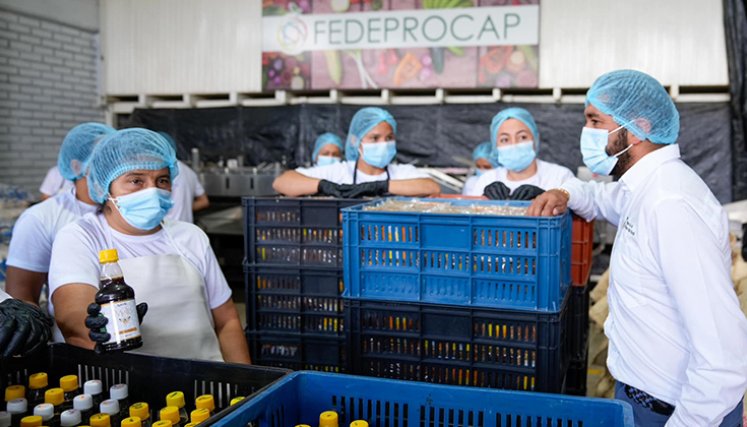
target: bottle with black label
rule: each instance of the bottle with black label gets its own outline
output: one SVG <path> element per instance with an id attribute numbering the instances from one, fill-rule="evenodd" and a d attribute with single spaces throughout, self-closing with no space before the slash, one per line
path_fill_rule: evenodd
<path id="1" fill-rule="evenodd" d="M 101 307 L 101 315 L 105 316 L 108 320 L 105 328 L 111 339 L 102 345 L 103 351 L 111 351 L 130 350 L 141 347 L 143 343 L 140 328 L 136 307 L 134 290 L 126 284 L 120 267 L 118 263 L 118 254 L 116 249 L 101 250 L 99 254 L 101 266 L 100 289 L 96 294 L 95 300 Z"/>

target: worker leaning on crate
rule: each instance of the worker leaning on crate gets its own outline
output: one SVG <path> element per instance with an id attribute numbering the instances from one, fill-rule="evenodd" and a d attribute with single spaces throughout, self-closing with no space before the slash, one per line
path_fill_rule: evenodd
<path id="1" fill-rule="evenodd" d="M 540 145 L 540 137 L 538 128 L 530 112 L 522 108 L 514 107 L 502 110 L 493 117 L 490 127 L 491 143 L 490 159 L 499 166 L 484 173 L 466 194 L 470 196 L 485 196 L 493 200 L 530 200 L 548 189 L 560 186 L 564 181 L 573 177 L 573 172 L 562 166 L 537 159 Z"/>
<path id="2" fill-rule="evenodd" d="M 439 185 L 425 174 L 411 165 L 391 164 L 397 154 L 395 138 L 397 127 L 396 121 L 387 111 L 376 107 L 367 107 L 358 111 L 352 119 L 346 141 L 345 154 L 347 161 L 324 166 L 305 168 L 299 168 L 294 171 L 287 171 L 274 180 L 273 187 L 278 193 L 288 196 L 298 196 L 318 194 L 336 197 L 351 198 L 389 194 L 404 196 L 427 196 L 439 193 L 440 189 Z"/>
<path id="3" fill-rule="evenodd" d="M 164 138 L 154 132 L 143 129 L 125 129 L 108 136 L 96 146 L 91 159 L 88 178 L 90 197 L 101 206 L 98 212 L 87 215 L 60 231 L 53 247 L 49 278 L 50 292 L 50 310 L 57 322 L 53 339 L 88 348 L 95 347 L 90 337 L 102 338 L 102 334 L 90 335 L 86 325 L 98 332 L 102 326 L 91 307 L 99 282 L 99 251 L 110 248 L 117 249 L 125 280 L 135 291 L 136 301 L 148 303 L 148 316 L 142 325 L 143 347 L 138 351 L 163 356 L 249 363 L 248 350 L 236 309 L 231 299 L 231 291 L 220 269 L 206 235 L 195 225 L 180 221 L 163 220 L 173 203 L 170 197 L 171 183 L 178 172 L 175 151 Z"/>
<path id="4" fill-rule="evenodd" d="M 741 426 L 742 399 L 747 383 L 747 321 L 739 306 L 730 278 L 731 255 L 726 214 L 705 183 L 681 159 L 678 145 L 679 115 L 669 95 L 658 81 L 640 71 L 622 70 L 600 76 L 588 91 L 585 110 L 586 124 L 582 131 L 580 144 L 584 162 L 594 173 L 617 176 L 620 181 L 605 184 L 574 179 L 537 197 L 529 209 L 529 215 L 552 215 L 570 209 L 586 219 L 603 218 L 619 227 L 610 261 L 609 316 L 605 323 L 605 334 L 610 338 L 607 365 L 617 382 L 615 397 L 633 404 L 636 425 L 699 426 Z"/>

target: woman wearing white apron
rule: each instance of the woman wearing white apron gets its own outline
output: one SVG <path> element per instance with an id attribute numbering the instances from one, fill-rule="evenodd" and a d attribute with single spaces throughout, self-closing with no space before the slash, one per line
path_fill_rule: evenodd
<path id="1" fill-rule="evenodd" d="M 164 216 L 173 203 L 170 198 L 171 182 L 178 172 L 174 151 L 165 139 L 154 132 L 143 129 L 126 129 L 107 137 L 94 150 L 89 173 L 90 198 L 103 205 L 99 213 L 89 214 L 60 232 L 53 248 L 50 270 L 50 310 L 56 319 L 55 340 L 90 348 L 104 337 L 86 328 L 87 308 L 94 299 L 99 279 L 98 252 L 107 248 L 117 248 L 125 280 L 135 291 L 137 303 L 148 303 L 148 314 L 142 323 L 143 347 L 136 351 L 162 356 L 250 363 L 248 349 L 236 309 L 231 299 L 231 291 L 219 267 L 206 235 L 196 226 L 185 222 L 164 220 Z"/>

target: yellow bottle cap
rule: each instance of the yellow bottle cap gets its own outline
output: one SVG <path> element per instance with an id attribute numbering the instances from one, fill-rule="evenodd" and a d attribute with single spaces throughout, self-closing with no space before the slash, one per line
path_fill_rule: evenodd
<path id="1" fill-rule="evenodd" d="M 64 392 L 62 388 L 49 388 L 45 393 L 45 403 L 49 403 L 55 406 L 62 404 L 64 400 Z"/>
<path id="2" fill-rule="evenodd" d="M 339 425 L 338 414 L 334 411 L 325 411 L 320 414 L 319 427 L 338 427 Z"/>
<path id="3" fill-rule="evenodd" d="M 118 260 L 118 253 L 116 249 L 108 249 L 104 250 L 99 251 L 99 259 L 101 264 L 115 262 L 119 261 Z"/>
<path id="4" fill-rule="evenodd" d="M 198 424 L 206 420 L 210 417 L 210 413 L 208 409 L 203 408 L 201 409 L 197 409 L 192 411 L 190 415 L 190 419 L 192 424 Z"/>
<path id="5" fill-rule="evenodd" d="M 185 405 L 185 400 L 183 392 L 179 391 L 175 391 L 170 393 L 166 396 L 166 406 L 174 406 L 178 408 L 183 408 Z"/>
<path id="6" fill-rule="evenodd" d="M 304 424 L 300 424 L 298 425 L 294 426 L 296 427 L 311 427 L 310 425 Z"/>
<path id="7" fill-rule="evenodd" d="M 37 415 L 33 415 L 31 416 L 27 416 L 22 418 L 20 422 L 20 426 L 23 427 L 38 427 L 42 425 L 42 417 Z"/>
<path id="8" fill-rule="evenodd" d="M 166 420 L 159 420 L 161 421 L 154 422 L 152 425 L 152 427 L 172 427 L 173 424 L 170 421 Z"/>
<path id="9" fill-rule="evenodd" d="M 195 407 L 198 409 L 206 409 L 211 412 L 215 409 L 214 396 L 207 394 L 199 396 L 195 399 Z"/>
<path id="10" fill-rule="evenodd" d="M 240 397 L 236 397 L 230 400 L 230 405 L 234 405 L 240 402 L 246 398 L 243 396 L 238 396 Z"/>
<path id="11" fill-rule="evenodd" d="M 130 417 L 138 417 L 141 421 L 149 418 L 149 407 L 148 403 L 144 402 L 138 402 L 132 405 L 131 405 L 129 409 L 129 413 Z"/>
<path id="12" fill-rule="evenodd" d="M 29 389 L 37 389 L 46 388 L 48 385 L 48 375 L 44 372 L 41 372 L 33 374 L 29 377 Z"/>
<path id="13" fill-rule="evenodd" d="M 184 427 L 194 427 L 198 424 L 190 423 L 192 422 L 185 424 Z"/>
<path id="14" fill-rule="evenodd" d="M 138 417 L 129 417 L 131 418 L 126 418 L 121 421 L 121 427 L 141 427 L 142 423 L 140 418 Z"/>
<path id="15" fill-rule="evenodd" d="M 21 398 L 25 397 L 25 387 L 22 385 L 11 385 L 5 388 L 5 400 L 6 402 L 14 399 Z"/>
<path id="16" fill-rule="evenodd" d="M 111 423 L 109 414 L 102 413 L 98 413 L 91 416 L 89 420 L 91 427 L 111 427 Z"/>
<path id="17" fill-rule="evenodd" d="M 167 406 L 160 410 L 159 415 L 160 420 L 167 420 L 174 424 L 178 424 L 180 420 L 179 409 L 175 406 Z"/>
<path id="18" fill-rule="evenodd" d="M 62 388 L 64 392 L 72 392 L 78 388 L 78 379 L 77 375 L 68 375 L 60 378 L 60 388 Z"/>
<path id="19" fill-rule="evenodd" d="M 354 420 L 350 425 L 350 427 L 369 427 L 369 423 L 367 421 L 363 420 Z"/>

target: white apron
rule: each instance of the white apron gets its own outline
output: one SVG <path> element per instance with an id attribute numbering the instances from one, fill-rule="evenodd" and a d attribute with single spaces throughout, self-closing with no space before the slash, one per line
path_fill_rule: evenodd
<path id="1" fill-rule="evenodd" d="M 218 339 L 214 327 L 212 313 L 207 301 L 204 278 L 186 257 L 171 237 L 167 226 L 161 224 L 172 245 L 179 254 L 152 255 L 118 260 L 126 283 L 134 289 L 136 303 L 148 303 L 148 310 L 141 327 L 143 339 L 143 346 L 133 352 L 168 357 L 223 361 Z M 110 230 L 106 229 L 108 245 L 113 248 Z"/>

